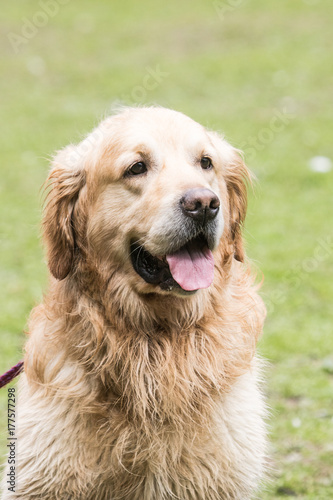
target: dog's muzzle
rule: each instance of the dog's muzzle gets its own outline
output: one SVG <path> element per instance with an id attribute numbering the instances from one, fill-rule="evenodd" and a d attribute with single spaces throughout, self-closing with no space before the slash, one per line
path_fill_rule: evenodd
<path id="1" fill-rule="evenodd" d="M 216 194 L 205 188 L 197 188 L 186 191 L 179 201 L 179 207 L 183 220 L 183 226 L 177 229 L 177 233 L 168 237 L 175 242 L 169 246 L 170 250 L 164 255 L 153 256 L 144 246 L 138 244 L 134 239 L 131 243 L 130 252 L 133 267 L 138 274 L 148 283 L 159 286 L 163 290 L 169 291 L 173 290 L 187 294 L 192 293 L 202 288 L 207 288 L 212 284 L 214 273 L 214 260 L 211 250 L 215 246 L 217 224 L 216 218 L 220 208 L 220 201 Z"/>

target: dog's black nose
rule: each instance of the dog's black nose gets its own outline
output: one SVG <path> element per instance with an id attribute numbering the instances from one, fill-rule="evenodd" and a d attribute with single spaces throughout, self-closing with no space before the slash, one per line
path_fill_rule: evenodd
<path id="1" fill-rule="evenodd" d="M 180 201 L 180 205 L 184 215 L 190 217 L 203 224 L 215 218 L 219 210 L 220 205 L 220 201 L 216 194 L 207 188 L 194 188 L 185 192 Z"/>

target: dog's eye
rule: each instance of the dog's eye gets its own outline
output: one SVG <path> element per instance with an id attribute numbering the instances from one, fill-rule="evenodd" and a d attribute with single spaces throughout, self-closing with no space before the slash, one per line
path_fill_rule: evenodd
<path id="1" fill-rule="evenodd" d="M 144 162 L 137 162 L 128 169 L 127 174 L 131 176 L 139 175 L 145 173 L 147 170 L 147 168 Z"/>
<path id="2" fill-rule="evenodd" d="M 202 169 L 208 170 L 213 168 L 213 166 L 212 162 L 210 158 L 205 156 L 201 158 L 200 162 Z"/>

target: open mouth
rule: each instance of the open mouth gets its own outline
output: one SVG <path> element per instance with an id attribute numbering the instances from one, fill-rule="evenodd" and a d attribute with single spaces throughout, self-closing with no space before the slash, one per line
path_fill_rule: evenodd
<path id="1" fill-rule="evenodd" d="M 205 238 L 202 234 L 192 239 L 180 248 L 164 256 L 154 256 L 143 247 L 132 241 L 130 248 L 132 263 L 135 270 L 147 283 L 159 285 L 162 290 L 170 291 L 176 289 L 189 293 L 194 292 L 199 289 L 208 288 L 211 284 L 213 280 L 214 270 L 214 258 Z"/>

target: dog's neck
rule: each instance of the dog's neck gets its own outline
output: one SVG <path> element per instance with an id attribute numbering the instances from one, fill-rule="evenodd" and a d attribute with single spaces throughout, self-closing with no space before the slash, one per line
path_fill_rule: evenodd
<path id="1" fill-rule="evenodd" d="M 193 415 L 204 419 L 218 395 L 229 390 L 235 379 L 249 369 L 254 353 L 256 341 L 261 329 L 261 316 L 258 312 L 260 306 L 252 289 L 252 280 L 247 273 L 241 272 L 235 280 L 214 289 L 211 295 L 208 290 L 201 295 L 201 300 L 173 298 L 162 300 L 152 296 L 140 298 L 128 293 L 126 306 L 119 310 L 119 294 L 125 294 L 124 290 L 109 282 L 112 292 L 107 286 L 103 292 L 93 297 L 86 291 L 79 294 L 75 282 L 55 282 L 45 304 L 46 314 L 61 323 L 62 338 L 57 340 L 66 344 L 66 354 L 70 353 L 73 362 L 82 366 L 99 388 L 104 407 L 118 407 L 124 414 L 131 415 L 132 421 L 161 423 L 171 422 L 175 425 L 182 425 L 186 416 L 193 419 Z"/>

